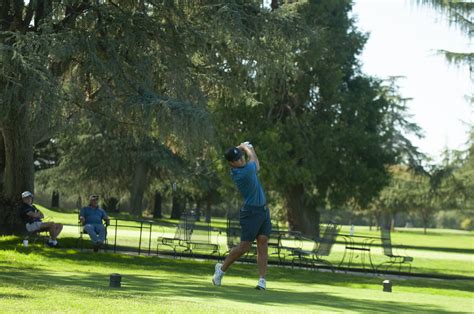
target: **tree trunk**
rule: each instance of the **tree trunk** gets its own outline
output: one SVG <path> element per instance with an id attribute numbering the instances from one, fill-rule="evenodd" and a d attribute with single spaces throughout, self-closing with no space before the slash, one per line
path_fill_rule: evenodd
<path id="1" fill-rule="evenodd" d="M 380 210 L 376 210 L 374 214 L 376 230 L 379 231 L 381 226 L 383 226 L 383 224 L 382 219 L 381 221 L 383 215 L 381 211 Z"/>
<path id="2" fill-rule="evenodd" d="M 320 233 L 320 213 L 314 208 L 304 201 L 304 186 L 301 184 L 290 186 L 285 195 L 285 202 L 287 207 L 288 221 L 290 230 L 294 231 L 298 231 L 302 233 L 306 236 L 315 239 L 319 239 Z"/>
<path id="3" fill-rule="evenodd" d="M 270 4 L 272 11 L 278 9 L 279 5 L 279 0 L 271 0 L 271 4 Z"/>
<path id="4" fill-rule="evenodd" d="M 153 218 L 162 218 L 162 196 L 160 192 L 159 191 L 155 191 L 154 202 L 153 214 Z"/>
<path id="5" fill-rule="evenodd" d="M 77 209 L 81 209 L 82 207 L 82 197 L 79 195 L 76 201 L 76 207 Z"/>
<path id="6" fill-rule="evenodd" d="M 181 206 L 182 201 L 181 197 L 177 196 L 179 195 L 174 195 L 172 199 L 172 209 L 170 219 L 175 219 L 179 220 L 181 216 L 182 212 L 182 204 Z"/>
<path id="7" fill-rule="evenodd" d="M 5 147 L 4 142 L 3 133 L 4 132 L 0 131 L 0 195 L 4 194 L 3 193 L 4 171 L 5 173 Z"/>
<path id="8" fill-rule="evenodd" d="M 59 208 L 59 192 L 55 191 L 53 191 L 52 196 L 51 203 L 51 207 L 54 208 Z"/>
<path id="9" fill-rule="evenodd" d="M 392 230 L 392 224 L 391 226 L 392 217 L 391 213 L 387 211 L 380 214 L 379 219 L 379 227 L 385 230 Z"/>
<path id="10" fill-rule="evenodd" d="M 421 213 L 423 224 L 424 230 L 424 234 L 427 234 L 427 229 L 429 221 L 429 209 L 423 209 L 422 208 Z"/>
<path id="11" fill-rule="evenodd" d="M 188 211 L 187 212 L 188 201 L 188 197 L 185 195 L 183 195 L 180 201 L 181 207 L 181 213 L 187 213 Z"/>
<path id="12" fill-rule="evenodd" d="M 147 168 L 145 162 L 139 160 L 136 165 L 134 176 L 132 184 L 130 204 L 130 212 L 137 216 L 141 216 L 143 209 L 143 197 L 145 190 L 147 182 Z"/>
<path id="13" fill-rule="evenodd" d="M 210 223 L 211 222 L 212 204 L 212 195 L 210 192 L 206 198 L 206 211 L 205 215 L 206 215 L 205 221 L 206 223 Z"/>
<path id="14" fill-rule="evenodd" d="M 34 173 L 32 133 L 29 124 L 28 106 L 19 106 L 18 110 L 7 119 L 4 122 L 0 131 L 3 136 L 3 149 L 0 149 L 0 156 L 4 153 L 3 187 L 0 191 L 3 199 L 0 205 L 0 231 L 5 234 L 18 233 L 23 231 L 24 227 L 21 222 L 17 210 L 17 204 L 20 199 L 21 192 L 26 190 L 34 192 Z"/>
<path id="15" fill-rule="evenodd" d="M 196 217 L 196 221 L 198 221 L 199 223 L 201 216 L 201 201 L 202 200 L 198 199 L 196 201 L 195 213 Z"/>

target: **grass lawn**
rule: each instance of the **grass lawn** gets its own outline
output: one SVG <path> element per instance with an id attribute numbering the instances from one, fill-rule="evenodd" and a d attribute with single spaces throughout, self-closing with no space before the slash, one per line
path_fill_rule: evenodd
<path id="1" fill-rule="evenodd" d="M 268 273 L 267 291 L 258 291 L 253 288 L 257 280 L 255 264 L 235 264 L 224 278 L 222 287 L 213 287 L 210 281 L 213 271 L 213 263 L 209 261 L 199 261 L 142 256 L 134 256 L 106 253 L 95 254 L 68 249 L 52 249 L 36 246 L 26 248 L 12 246 L 18 238 L 4 237 L 0 239 L 0 256 L 0 313 L 33 312 L 128 312 L 132 313 L 143 312 L 251 313 L 260 312 L 274 313 L 335 312 L 418 312 L 457 313 L 474 311 L 474 282 L 468 281 L 413 279 L 393 278 L 393 293 L 382 292 L 383 277 L 373 276 L 357 276 L 271 266 Z M 122 274 L 122 289 L 108 288 L 110 273 Z"/>
<path id="2" fill-rule="evenodd" d="M 428 229 L 428 233 L 424 234 L 422 229 L 410 228 L 398 228 L 392 235 L 392 242 L 396 245 L 403 244 L 407 249 L 395 249 L 395 254 L 408 255 L 414 257 L 412 268 L 412 273 L 458 275 L 474 277 L 474 232 L 470 231 L 434 229 Z M 58 222 L 66 224 L 61 237 L 66 246 L 70 247 L 77 246 L 78 229 L 77 222 L 77 213 L 69 213 L 54 211 L 38 206 L 44 212 L 46 216 Z M 147 250 L 150 246 L 152 252 L 156 252 L 158 236 L 164 236 L 173 237 L 176 228 L 162 224 L 174 221 L 163 219 L 154 223 L 151 238 L 151 244 L 148 240 L 150 234 L 144 230 L 142 242 L 142 250 Z M 140 225 L 133 222 L 120 222 L 120 224 L 125 224 L 133 227 L 119 227 L 117 231 L 117 245 L 138 247 L 139 229 L 133 228 Z M 219 242 L 222 254 L 227 250 L 225 232 L 225 218 L 213 218 L 212 227 L 222 230 L 220 236 L 217 232 L 213 233 L 212 241 Z M 342 237 L 338 237 L 338 242 L 333 248 L 331 254 L 328 258 L 334 265 L 338 265 L 344 253 L 344 242 Z M 375 241 L 371 253 L 375 265 L 387 260 L 382 251 L 379 241 Z M 374 227 L 370 231 L 368 227 L 355 226 L 355 234 L 375 237 L 379 237 L 380 233 Z M 109 242 L 115 234 L 115 229 L 111 225 Z M 353 266 L 361 266 L 359 257 L 355 258 Z M 343 226 L 341 233 L 349 233 L 349 226 Z M 303 243 L 306 249 L 312 249 L 312 243 Z M 69 238 L 67 242 L 64 238 Z"/>

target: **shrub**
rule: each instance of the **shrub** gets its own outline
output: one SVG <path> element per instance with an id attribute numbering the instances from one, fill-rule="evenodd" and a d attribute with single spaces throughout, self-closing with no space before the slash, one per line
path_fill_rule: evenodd
<path id="1" fill-rule="evenodd" d="M 436 228 L 440 228 L 459 229 L 460 227 L 461 221 L 464 216 L 462 212 L 459 210 L 441 210 L 435 214 L 435 218 Z"/>
<path id="2" fill-rule="evenodd" d="M 461 221 L 460 225 L 461 229 L 468 230 L 474 230 L 474 219 L 469 218 L 465 218 Z"/>
<path id="3" fill-rule="evenodd" d="M 103 208 L 108 212 L 118 212 L 119 210 L 118 206 L 119 204 L 119 200 L 116 198 L 114 197 L 104 198 Z"/>

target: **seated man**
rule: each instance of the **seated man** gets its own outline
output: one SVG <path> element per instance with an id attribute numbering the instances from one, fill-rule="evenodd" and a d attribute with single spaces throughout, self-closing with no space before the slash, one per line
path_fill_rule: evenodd
<path id="1" fill-rule="evenodd" d="M 89 206 L 82 208 L 80 212 L 79 218 L 82 225 L 84 225 L 84 229 L 89 235 L 94 245 L 94 252 L 98 251 L 99 247 L 103 246 L 105 239 L 106 235 L 106 231 L 102 221 L 105 221 L 108 226 L 109 224 L 109 218 L 103 209 L 98 206 L 98 201 L 99 197 L 96 195 L 91 195 L 89 199 Z"/>
<path id="2" fill-rule="evenodd" d="M 41 231 L 49 231 L 50 238 L 47 244 L 51 247 L 58 247 L 57 237 L 60 233 L 62 231 L 63 225 L 58 223 L 50 222 L 41 222 L 44 217 L 43 213 L 37 209 L 33 204 L 33 195 L 30 191 L 26 191 L 22 193 L 22 204 L 20 210 L 21 217 L 26 226 L 26 230 L 31 233 Z"/>

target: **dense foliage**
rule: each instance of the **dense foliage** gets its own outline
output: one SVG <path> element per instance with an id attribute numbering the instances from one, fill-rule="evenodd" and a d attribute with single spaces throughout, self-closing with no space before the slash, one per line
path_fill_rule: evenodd
<path id="1" fill-rule="evenodd" d="M 419 132 L 406 115 L 406 101 L 398 94 L 394 79 L 384 83 L 361 73 L 358 58 L 367 38 L 356 27 L 351 15 L 352 2 L 348 0 L 272 1 L 270 7 L 263 1 L 90 1 L 86 0 L 38 1 L 7 0 L 0 3 L 0 90 L 1 96 L 0 135 L 0 224 L 3 233 L 12 231 L 15 219 L 13 204 L 23 190 L 34 190 L 35 172 L 42 189 L 49 188 L 79 196 L 92 192 L 118 196 L 135 215 L 141 215 L 144 208 L 144 198 L 151 198 L 156 190 L 176 200 L 180 197 L 209 208 L 214 201 L 236 208 L 239 199 L 228 177 L 228 169 L 221 157 L 224 148 L 246 140 L 253 141 L 262 163 L 261 178 L 273 207 L 281 209 L 291 228 L 300 230 L 311 236 L 318 236 L 319 209 L 351 204 L 355 207 L 365 207 L 390 181 L 388 166 L 404 162 L 413 166 L 419 162 L 419 156 L 405 136 L 409 132 Z"/>

